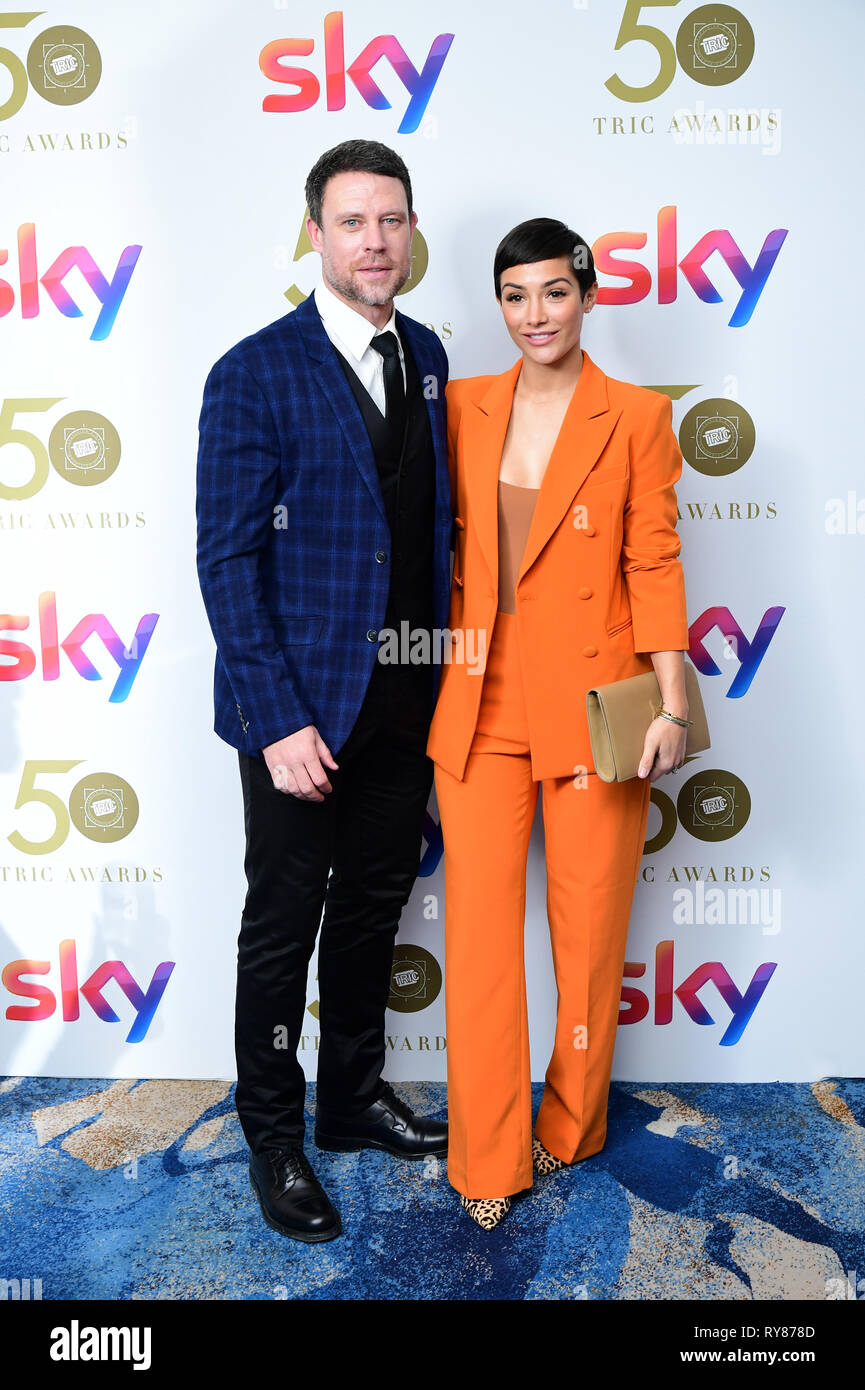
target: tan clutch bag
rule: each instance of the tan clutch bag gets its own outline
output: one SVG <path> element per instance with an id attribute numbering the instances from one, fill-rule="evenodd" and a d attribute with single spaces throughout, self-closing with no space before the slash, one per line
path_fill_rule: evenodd
<path id="1" fill-rule="evenodd" d="M 587 712 L 592 754 L 598 776 L 606 782 L 623 781 L 636 776 L 643 750 L 646 733 L 661 703 L 660 687 L 655 672 L 651 671 L 587 691 Z M 687 660 L 685 666 L 685 685 L 691 723 L 687 730 L 686 756 L 709 749 L 710 741 L 706 714 L 695 669 Z"/>

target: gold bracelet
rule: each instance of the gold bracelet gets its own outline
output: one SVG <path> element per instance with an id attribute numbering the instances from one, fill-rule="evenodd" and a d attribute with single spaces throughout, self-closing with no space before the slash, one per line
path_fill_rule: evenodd
<path id="1" fill-rule="evenodd" d="M 662 717 L 683 727 L 688 727 L 692 725 L 693 721 L 675 715 L 664 709 L 662 704 L 656 708 L 656 717 Z"/>

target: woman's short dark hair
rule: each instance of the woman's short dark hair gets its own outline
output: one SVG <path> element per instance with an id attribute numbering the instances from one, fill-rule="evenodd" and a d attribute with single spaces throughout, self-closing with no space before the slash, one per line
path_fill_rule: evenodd
<path id="1" fill-rule="evenodd" d="M 344 141 L 323 153 L 312 168 L 306 180 L 305 193 L 310 218 L 321 227 L 322 203 L 326 184 L 331 177 L 343 172 L 364 172 L 397 178 L 402 182 L 405 191 L 409 218 L 412 213 L 412 190 L 407 166 L 397 153 L 382 143 L 363 139 L 354 139 Z"/>
<path id="2" fill-rule="evenodd" d="M 535 218 L 520 223 L 507 233 L 496 249 L 494 260 L 494 281 L 496 297 L 501 300 L 500 278 L 505 270 L 513 266 L 537 262 L 566 256 L 570 260 L 583 298 L 596 281 L 595 267 L 591 249 L 583 238 L 560 220 L 547 218 Z"/>

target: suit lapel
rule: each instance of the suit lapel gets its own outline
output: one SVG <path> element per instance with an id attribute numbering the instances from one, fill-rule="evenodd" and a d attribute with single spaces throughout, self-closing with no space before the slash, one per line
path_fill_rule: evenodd
<path id="1" fill-rule="evenodd" d="M 360 410 L 337 357 L 336 351 L 327 334 L 312 295 L 293 311 L 300 324 L 304 345 L 309 356 L 316 364 L 315 379 L 331 406 L 358 468 L 384 519 L 387 520 L 378 472 L 368 432 Z"/>
<path id="2" fill-rule="evenodd" d="M 315 378 L 331 405 L 357 465 L 382 515 L 386 517 L 379 476 L 369 435 L 359 407 L 325 329 L 312 294 L 293 312 L 300 324 L 306 351 L 316 364 Z M 450 487 L 446 453 L 435 411 L 444 411 L 444 391 L 440 383 L 438 397 L 423 395 L 429 416 L 436 462 L 436 494 L 438 511 L 450 515 Z M 435 363 L 414 321 L 397 310 L 397 327 L 412 352 L 422 388 L 427 378 L 436 375 Z"/>
<path id="3" fill-rule="evenodd" d="M 580 486 L 604 448 L 622 411 L 610 408 L 605 375 L 584 351 L 581 373 L 544 473 L 517 579 L 529 569 L 561 521 Z M 514 392 L 522 364 L 521 358 L 510 369 L 496 377 L 466 416 L 464 428 L 467 488 L 480 545 L 496 589 L 498 584 L 498 480 L 502 453 L 510 417 Z"/>

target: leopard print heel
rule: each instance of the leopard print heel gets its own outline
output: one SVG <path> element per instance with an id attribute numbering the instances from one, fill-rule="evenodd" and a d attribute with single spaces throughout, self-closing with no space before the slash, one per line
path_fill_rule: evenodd
<path id="1" fill-rule="evenodd" d="M 460 1199 L 462 1207 L 468 1214 L 482 1229 L 491 1230 L 495 1228 L 509 1211 L 511 1204 L 511 1198 L 470 1199 L 461 1195 Z"/>
<path id="2" fill-rule="evenodd" d="M 547 1175 L 566 1166 L 564 1161 L 551 1154 L 536 1137 L 533 1137 L 532 1148 L 532 1156 L 534 1171 L 541 1175 Z"/>

